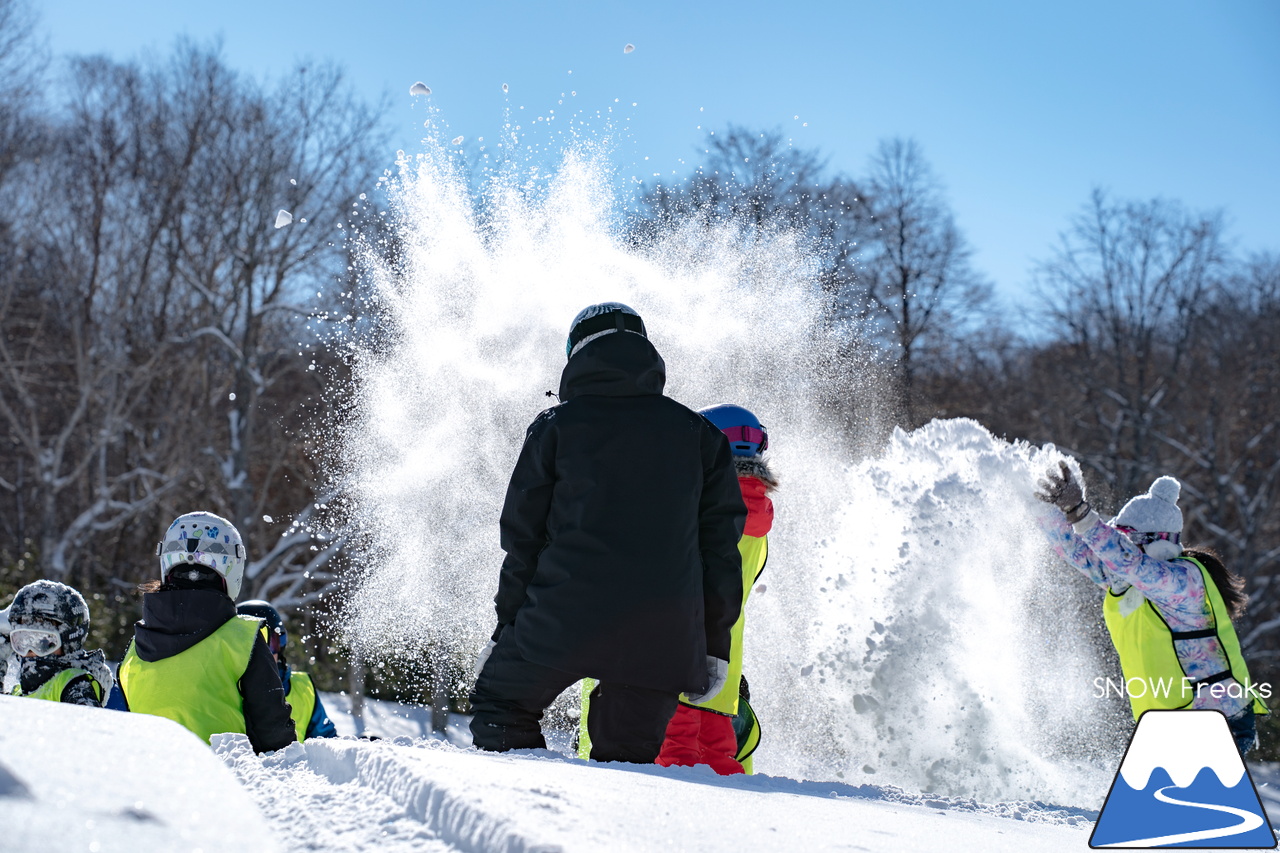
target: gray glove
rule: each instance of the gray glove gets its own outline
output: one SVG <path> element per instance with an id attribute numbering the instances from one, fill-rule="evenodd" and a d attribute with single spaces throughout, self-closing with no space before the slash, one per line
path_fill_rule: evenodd
<path id="1" fill-rule="evenodd" d="M 496 645 L 496 641 L 489 640 L 479 655 L 474 668 L 473 677 L 477 680 L 479 676 Z"/>
<path id="2" fill-rule="evenodd" d="M 702 694 L 685 694 L 685 698 L 688 703 L 697 705 L 707 701 L 720 692 L 728 681 L 728 661 L 709 655 L 706 658 L 706 663 L 709 682 L 708 686 Z"/>
<path id="3" fill-rule="evenodd" d="M 1038 490 L 1034 495 L 1041 500 L 1054 505 L 1064 513 L 1069 523 L 1074 524 L 1086 517 L 1092 509 L 1085 498 L 1083 485 L 1077 482 L 1065 461 L 1059 461 L 1060 474 L 1051 470 L 1046 473 L 1046 478 L 1038 483 Z"/>

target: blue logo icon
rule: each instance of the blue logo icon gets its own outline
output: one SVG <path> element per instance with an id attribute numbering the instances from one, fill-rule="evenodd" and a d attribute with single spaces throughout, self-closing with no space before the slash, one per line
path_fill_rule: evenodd
<path id="1" fill-rule="evenodd" d="M 1248 771 L 1234 743 L 1224 715 L 1216 710 L 1149 710 L 1142 715 L 1088 843 L 1093 848 L 1275 848 L 1277 842 Z"/>

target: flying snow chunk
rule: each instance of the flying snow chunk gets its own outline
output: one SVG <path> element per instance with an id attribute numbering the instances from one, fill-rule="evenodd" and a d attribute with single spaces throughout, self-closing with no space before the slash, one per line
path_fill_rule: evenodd
<path id="1" fill-rule="evenodd" d="M 431 89 L 423 82 L 419 81 L 412 85 L 409 91 L 410 95 L 431 95 Z"/>
<path id="2" fill-rule="evenodd" d="M 452 142 L 453 145 L 461 145 L 464 140 L 464 136 L 458 136 L 453 139 Z"/>
<path id="3" fill-rule="evenodd" d="M 623 50 L 624 54 L 629 54 L 635 50 L 635 45 L 630 43 L 629 43 L 624 46 Z"/>
<path id="4" fill-rule="evenodd" d="M 509 87 L 507 83 L 503 83 L 501 88 L 504 93 L 508 93 L 509 91 Z"/>
<path id="5" fill-rule="evenodd" d="M 278 211 L 275 221 L 274 226 L 277 230 L 284 227 L 292 223 L 293 217 L 289 211 L 282 209 Z"/>
<path id="6" fill-rule="evenodd" d="M 263 515 L 262 520 L 267 523 L 273 523 L 274 521 L 273 517 L 269 515 Z"/>

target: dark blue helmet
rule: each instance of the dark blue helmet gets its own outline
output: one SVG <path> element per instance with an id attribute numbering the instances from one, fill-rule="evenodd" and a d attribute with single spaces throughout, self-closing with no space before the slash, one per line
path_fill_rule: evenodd
<path id="1" fill-rule="evenodd" d="M 237 605 L 237 614 L 250 616 L 261 619 L 266 623 L 267 631 L 267 642 L 272 651 L 278 654 L 287 647 L 288 637 L 282 617 L 278 610 L 266 600 L 250 600 Z"/>
<path id="2" fill-rule="evenodd" d="M 701 414 L 709 420 L 727 436 L 734 455 L 748 457 L 758 455 L 769 447 L 767 431 L 752 412 L 740 406 L 729 404 L 720 404 L 699 410 Z"/>

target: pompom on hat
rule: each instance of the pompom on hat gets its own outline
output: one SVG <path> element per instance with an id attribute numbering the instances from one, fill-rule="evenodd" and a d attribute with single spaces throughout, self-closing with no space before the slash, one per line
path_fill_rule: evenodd
<path id="1" fill-rule="evenodd" d="M 1151 486 L 1146 494 L 1137 496 L 1128 501 L 1117 516 L 1109 523 L 1115 527 L 1128 527 L 1139 533 L 1181 533 L 1183 526 L 1183 515 L 1177 504 L 1181 488 L 1179 481 L 1170 476 L 1160 476 Z"/>

